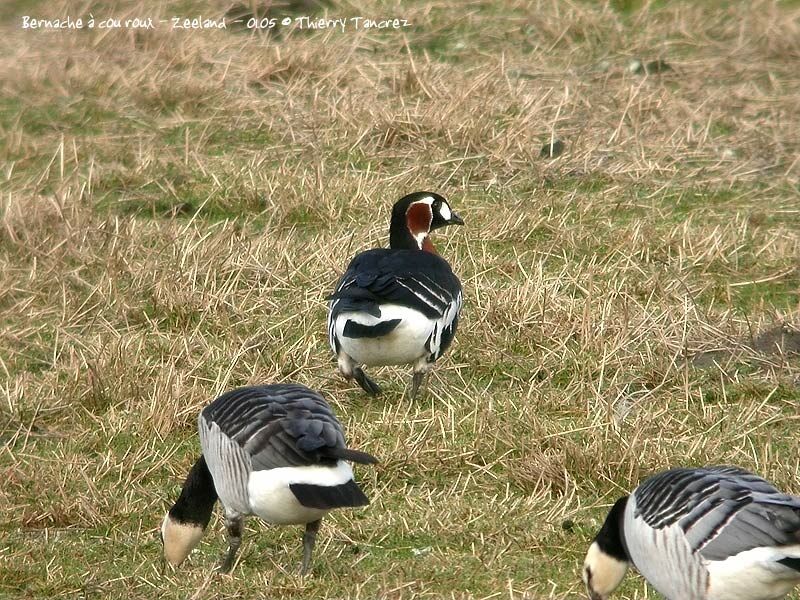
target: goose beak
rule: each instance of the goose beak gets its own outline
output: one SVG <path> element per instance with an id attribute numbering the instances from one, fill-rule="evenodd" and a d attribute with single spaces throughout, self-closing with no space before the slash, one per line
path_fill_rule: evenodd
<path id="1" fill-rule="evenodd" d="M 465 224 L 463 220 L 457 213 L 453 212 L 452 211 L 451 216 L 451 217 L 447 222 L 448 225 L 463 225 Z"/>

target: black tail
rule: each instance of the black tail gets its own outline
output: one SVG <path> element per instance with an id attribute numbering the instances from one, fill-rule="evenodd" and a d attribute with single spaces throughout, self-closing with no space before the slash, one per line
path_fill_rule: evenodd
<path id="1" fill-rule="evenodd" d="M 380 461 L 375 457 L 365 452 L 344 448 L 326 448 L 325 453 L 328 457 L 343 460 L 345 460 L 360 464 L 376 464 Z"/>
<path id="2" fill-rule="evenodd" d="M 788 557 L 783 559 L 776 561 L 782 564 L 797 571 L 800 571 L 800 558 L 792 557 Z"/>
<path id="3" fill-rule="evenodd" d="M 326 509 L 361 506 L 369 504 L 369 500 L 353 479 L 343 484 L 334 486 L 323 486 L 311 484 L 292 483 L 289 487 L 301 505 L 311 508 Z"/>
<path id="4" fill-rule="evenodd" d="M 372 325 L 364 325 L 348 319 L 345 324 L 342 335 L 348 338 L 379 338 L 387 335 L 397 327 L 402 320 L 398 318 L 380 322 Z"/>
<path id="5" fill-rule="evenodd" d="M 198 525 L 205 529 L 210 521 L 214 505 L 218 498 L 211 474 L 207 466 L 205 458 L 201 455 L 190 470 L 183 485 L 180 496 L 169 511 L 170 517 L 177 522 L 189 524 Z"/>

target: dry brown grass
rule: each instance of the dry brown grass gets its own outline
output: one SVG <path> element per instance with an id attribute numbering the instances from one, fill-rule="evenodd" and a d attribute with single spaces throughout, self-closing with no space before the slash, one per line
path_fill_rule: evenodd
<path id="1" fill-rule="evenodd" d="M 797 323 L 800 204 L 799 10 L 795 3 L 673 3 L 623 10 L 626 2 L 415 3 L 409 6 L 357 2 L 329 6 L 330 16 L 399 16 L 414 24 L 399 32 L 282 31 L 276 37 L 221 32 L 25 31 L 10 17 L 2 31 L 0 60 L 3 185 L 0 208 L 0 532 L 0 594 L 11 597 L 328 598 L 582 598 L 577 566 L 609 503 L 648 473 L 676 464 L 733 463 L 755 470 L 800 495 L 798 360 L 749 343 L 777 322 Z M 250 523 L 239 565 L 231 578 L 209 574 L 224 542 L 219 522 L 183 570 L 161 576 L 156 528 L 197 450 L 194 421 L 204 403 L 237 384 L 294 380 L 324 391 L 345 424 L 353 444 L 383 458 L 378 469 L 358 471 L 374 503 L 367 509 L 333 515 L 322 532 L 312 578 L 298 578 L 299 531 Z M 325 298 L 353 252 L 385 242 L 389 206 L 400 194 L 430 188 L 448 196 L 468 227 L 438 234 L 435 241 L 464 281 L 467 299 L 456 344 L 438 366 L 421 401 L 402 400 L 408 372 L 384 368 L 378 375 L 388 394 L 372 401 L 337 377 L 325 335 Z M 230 4 L 119 3 L 12 4 L 7 14 L 222 15 Z M 627 70 L 632 58 L 666 60 L 673 70 L 644 77 Z M 560 159 L 541 159 L 540 147 L 556 137 L 567 143 Z M 640 580 L 630 577 L 620 599 L 653 597 Z"/>

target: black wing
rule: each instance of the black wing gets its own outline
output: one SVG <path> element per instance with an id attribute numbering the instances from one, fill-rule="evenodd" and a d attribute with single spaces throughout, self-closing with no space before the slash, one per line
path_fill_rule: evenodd
<path id="1" fill-rule="evenodd" d="M 446 261 L 436 254 L 415 250 L 374 249 L 359 254 L 352 260 L 331 297 L 331 319 L 335 319 L 339 313 L 352 311 L 364 312 L 380 318 L 380 305 L 388 303 L 397 304 L 414 309 L 431 319 L 440 319 L 453 310 L 453 306 L 461 302 L 461 284 Z"/>

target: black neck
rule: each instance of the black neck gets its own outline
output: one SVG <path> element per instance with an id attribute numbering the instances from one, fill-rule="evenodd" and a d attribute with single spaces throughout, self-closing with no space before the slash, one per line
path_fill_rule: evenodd
<path id="1" fill-rule="evenodd" d="M 404 249 L 419 250 L 420 248 L 417 241 L 408 229 L 406 213 L 407 206 L 395 206 L 393 210 L 390 225 L 390 241 L 389 246 L 393 249 Z"/>
<path id="2" fill-rule="evenodd" d="M 207 466 L 205 458 L 201 455 L 189 472 L 178 499 L 169 511 L 170 517 L 177 522 L 201 526 L 204 530 L 208 524 L 216 501 L 218 497 L 212 478 Z"/>
<path id="3" fill-rule="evenodd" d="M 608 514 L 604 523 L 601 529 L 597 535 L 595 541 L 603 552 L 623 562 L 630 562 L 629 556 L 625 545 L 623 525 L 624 525 L 624 514 L 628 495 L 617 500 Z"/>

